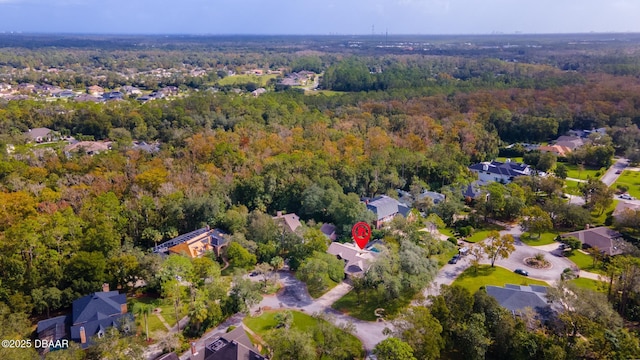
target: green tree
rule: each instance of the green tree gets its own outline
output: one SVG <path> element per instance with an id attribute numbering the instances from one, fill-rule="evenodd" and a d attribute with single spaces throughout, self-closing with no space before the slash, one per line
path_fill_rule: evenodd
<path id="1" fill-rule="evenodd" d="M 394 334 L 400 339 L 405 342 L 413 349 L 413 353 L 416 358 L 423 359 L 436 359 L 440 358 L 440 352 L 444 347 L 445 343 L 441 335 L 443 327 L 427 308 L 421 307 L 411 307 L 399 316 L 394 322 Z"/>
<path id="2" fill-rule="evenodd" d="M 135 315 L 143 317 L 145 329 L 146 340 L 149 341 L 148 318 L 149 314 L 151 314 L 151 313 L 155 307 L 154 304 L 148 304 L 140 302 L 136 302 L 133 307 L 133 311 Z"/>
<path id="3" fill-rule="evenodd" d="M 317 359 L 316 350 L 313 344 L 313 340 L 309 334 L 293 329 L 283 329 L 273 330 L 264 337 L 269 346 L 272 354 L 271 358 L 278 359 L 305 360 L 312 360 Z"/>
<path id="4" fill-rule="evenodd" d="M 394 337 L 390 337 L 377 344 L 373 350 L 373 352 L 379 360 L 416 360 L 413 354 L 413 350 L 409 344 L 399 339 Z"/>
<path id="5" fill-rule="evenodd" d="M 174 307 L 175 315 L 178 322 L 178 330 L 180 327 L 179 321 L 180 319 L 179 312 L 179 308 L 182 303 L 182 298 L 184 293 L 184 289 L 177 280 L 173 279 L 169 279 L 162 283 L 162 296 L 171 303 Z"/>
<path id="6" fill-rule="evenodd" d="M 497 259 L 502 258 L 507 258 L 511 253 L 515 251 L 515 245 L 514 247 L 515 240 L 511 234 L 507 234 L 500 236 L 499 232 L 494 230 L 495 231 L 490 232 L 488 237 L 482 245 L 483 248 L 488 258 L 491 262 L 491 266 L 493 267 Z"/>
<path id="7" fill-rule="evenodd" d="M 525 230 L 533 234 L 537 234 L 538 239 L 543 232 L 550 230 L 553 226 L 550 215 L 538 206 L 532 206 L 527 209 L 525 213 L 525 217 L 521 224 Z"/>
<path id="8" fill-rule="evenodd" d="M 226 249 L 226 255 L 229 260 L 229 263 L 234 267 L 247 269 L 255 266 L 257 261 L 256 256 L 250 253 L 246 249 L 236 242 L 231 242 Z"/>

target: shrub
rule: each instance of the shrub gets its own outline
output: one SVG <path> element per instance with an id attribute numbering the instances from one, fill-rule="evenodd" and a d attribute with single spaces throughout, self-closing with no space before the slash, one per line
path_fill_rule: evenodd
<path id="1" fill-rule="evenodd" d="M 446 240 L 452 244 L 457 246 L 457 239 L 454 237 L 450 237 Z"/>

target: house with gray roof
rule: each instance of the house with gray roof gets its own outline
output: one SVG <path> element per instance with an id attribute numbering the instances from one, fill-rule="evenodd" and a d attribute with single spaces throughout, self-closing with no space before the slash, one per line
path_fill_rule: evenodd
<path id="1" fill-rule="evenodd" d="M 56 132 L 48 128 L 43 127 L 39 128 L 30 129 L 24 133 L 30 141 L 33 141 L 39 143 L 53 141 L 59 139 L 60 135 Z"/>
<path id="2" fill-rule="evenodd" d="M 38 322 L 37 329 L 39 340 L 57 340 L 69 337 L 72 341 L 78 342 L 83 349 L 91 345 L 91 338 L 95 336 L 102 337 L 108 328 L 115 327 L 121 328 L 126 322 L 133 322 L 133 317 L 127 310 L 126 294 L 121 294 L 117 291 L 109 291 L 108 284 L 104 284 L 103 291 L 94 293 L 75 300 L 72 304 L 72 311 L 71 315 L 60 316 Z"/>
<path id="3" fill-rule="evenodd" d="M 376 217 L 374 223 L 375 227 L 378 229 L 382 227 L 384 223 L 391 221 L 395 216 L 400 215 L 406 217 L 408 217 L 410 213 L 410 207 L 404 203 L 385 195 L 381 195 L 369 200 L 365 200 L 366 207 L 375 214 Z"/>
<path id="4" fill-rule="evenodd" d="M 594 228 L 588 228 L 583 230 L 567 233 L 561 235 L 562 238 L 573 237 L 578 239 L 585 247 L 596 247 L 603 253 L 610 256 L 621 254 L 626 245 L 620 233 L 607 227 L 598 227 Z"/>
<path id="5" fill-rule="evenodd" d="M 525 309 L 530 308 L 546 319 L 551 313 L 552 309 L 546 297 L 548 287 L 537 285 L 523 286 L 519 285 L 507 284 L 503 287 L 494 286 L 490 285 L 486 286 L 487 294 L 495 298 L 500 305 L 517 315 L 523 313 Z"/>
<path id="6" fill-rule="evenodd" d="M 375 259 L 376 253 L 370 250 L 365 249 L 361 249 L 356 245 L 352 243 L 344 243 L 332 242 L 328 248 L 327 253 L 334 255 L 339 259 L 345 262 L 344 272 L 346 277 L 361 276 L 367 271 Z"/>
<path id="7" fill-rule="evenodd" d="M 509 183 L 514 180 L 515 177 L 532 175 L 534 170 L 530 168 L 527 164 L 513 162 L 509 158 L 505 163 L 497 161 L 477 163 L 469 166 L 469 170 L 477 174 L 480 181 L 487 182 L 499 182 L 505 184 Z"/>
<path id="8" fill-rule="evenodd" d="M 255 348 L 246 334 L 243 326 L 239 326 L 233 330 L 216 338 L 204 347 L 204 351 L 197 352 L 192 348 L 189 360 L 267 360 L 267 358 L 260 354 L 259 350 Z"/>

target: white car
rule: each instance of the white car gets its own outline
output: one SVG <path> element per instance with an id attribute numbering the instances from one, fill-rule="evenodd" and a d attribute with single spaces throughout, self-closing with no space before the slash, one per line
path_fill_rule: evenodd
<path id="1" fill-rule="evenodd" d="M 620 199 L 629 200 L 634 200 L 636 199 L 628 194 L 622 194 L 624 195 L 620 195 Z"/>

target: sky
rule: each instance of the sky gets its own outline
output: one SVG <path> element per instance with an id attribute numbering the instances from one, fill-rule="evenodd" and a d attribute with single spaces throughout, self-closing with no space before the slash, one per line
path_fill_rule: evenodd
<path id="1" fill-rule="evenodd" d="M 640 32 L 640 0 L 107 0 L 0 0 L 0 32 L 88 33 L 111 34 L 311 34 L 379 34 L 386 32 L 390 34 L 468 34 L 515 33 Z"/>

